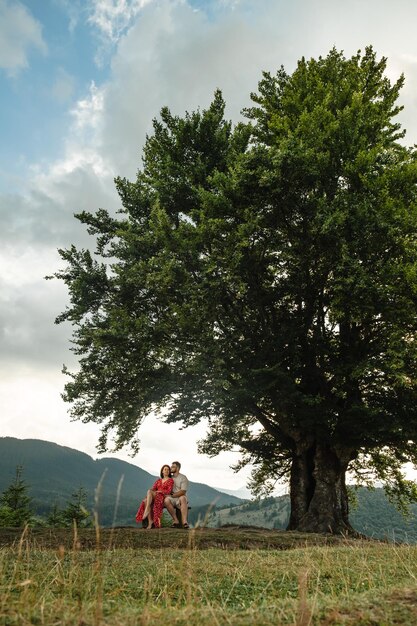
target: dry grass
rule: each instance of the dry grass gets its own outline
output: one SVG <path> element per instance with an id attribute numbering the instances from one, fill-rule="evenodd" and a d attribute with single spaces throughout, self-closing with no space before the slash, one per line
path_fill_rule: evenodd
<path id="1" fill-rule="evenodd" d="M 121 547 L 121 536 L 113 535 L 111 548 L 108 535 L 100 531 L 96 537 L 96 549 L 83 550 L 83 534 L 66 534 L 66 543 L 47 545 L 40 538 L 25 533 L 15 543 L 0 549 L 0 584 L 1 588 L 0 623 L 6 626 L 31 624 L 89 626 L 149 625 L 156 622 L 192 626 L 230 625 L 234 626 L 290 624 L 294 626 L 353 624 L 370 625 L 417 624 L 417 547 L 392 545 L 373 542 L 339 542 L 334 545 L 305 545 L 286 550 L 282 546 L 248 550 L 213 547 L 198 548 L 198 532 L 174 531 L 136 531 L 136 545 Z M 247 540 L 247 536 L 239 537 L 240 529 L 221 532 L 235 535 L 235 546 Z M 175 542 L 186 541 L 186 545 L 179 548 Z M 171 546 L 164 543 L 171 537 Z M 155 543 L 160 536 L 159 549 Z"/>
<path id="2" fill-rule="evenodd" d="M 310 545 L 339 545 L 356 544 L 356 540 L 349 540 L 337 535 L 327 535 L 273 530 L 254 527 L 225 526 L 217 529 L 203 527 L 190 532 L 180 529 L 163 528 L 159 530 L 145 531 L 141 529 L 129 527 L 98 529 L 81 529 L 77 531 L 76 541 L 81 549 L 96 549 L 98 542 L 102 548 L 114 547 L 139 549 L 148 548 L 189 548 L 191 540 L 193 547 L 200 549 L 212 548 L 231 549 L 274 549 L 283 550 Z M 34 546 L 53 549 L 62 544 L 67 550 L 74 545 L 74 535 L 66 529 L 54 529 L 35 528 L 27 530 L 26 539 Z M 18 529 L 8 529 L 0 528 L 0 546 L 14 545 L 19 542 L 22 530 Z"/>

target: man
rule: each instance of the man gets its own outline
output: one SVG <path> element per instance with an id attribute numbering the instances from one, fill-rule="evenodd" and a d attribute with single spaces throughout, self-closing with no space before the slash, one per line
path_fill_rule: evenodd
<path id="1" fill-rule="evenodd" d="M 166 497 L 164 501 L 165 506 L 173 520 L 172 527 L 177 528 L 181 527 L 177 515 L 177 509 L 180 509 L 181 513 L 183 527 L 187 529 L 190 528 L 187 521 L 188 511 L 188 502 L 186 494 L 188 487 L 188 480 L 186 476 L 180 473 L 181 463 L 175 460 L 171 465 L 171 471 L 174 481 L 174 485 L 172 494 Z"/>

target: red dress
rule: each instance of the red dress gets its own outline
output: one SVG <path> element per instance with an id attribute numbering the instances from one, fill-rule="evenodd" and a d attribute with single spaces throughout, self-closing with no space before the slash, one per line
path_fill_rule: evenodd
<path id="1" fill-rule="evenodd" d="M 151 489 L 156 492 L 154 500 L 151 506 L 151 514 L 154 526 L 159 529 L 161 525 L 161 518 L 163 510 L 165 497 L 172 493 L 174 482 L 172 478 L 168 478 L 164 483 L 160 477 L 154 484 Z M 141 503 L 136 515 L 136 522 L 141 522 L 143 518 L 143 515 L 146 504 L 146 498 Z"/>

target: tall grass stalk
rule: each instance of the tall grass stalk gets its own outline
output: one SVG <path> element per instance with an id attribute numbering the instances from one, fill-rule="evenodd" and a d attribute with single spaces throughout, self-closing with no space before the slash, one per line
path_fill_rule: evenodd
<path id="1" fill-rule="evenodd" d="M 122 475 L 119 481 L 116 494 L 116 498 L 113 517 L 110 536 L 109 543 L 109 549 L 111 549 L 113 544 L 114 534 L 114 530 L 116 523 L 117 515 L 120 501 L 121 491 L 124 479 L 124 475 Z"/>

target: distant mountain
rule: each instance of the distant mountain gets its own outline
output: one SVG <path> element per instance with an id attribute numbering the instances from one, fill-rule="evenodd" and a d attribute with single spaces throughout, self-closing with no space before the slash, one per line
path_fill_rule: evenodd
<path id="1" fill-rule="evenodd" d="M 98 498 L 99 521 L 104 525 L 109 525 L 114 520 L 118 524 L 135 524 L 134 519 L 139 502 L 145 495 L 147 490 L 157 478 L 137 466 L 121 460 L 110 458 L 101 458 L 96 460 L 82 452 L 50 442 L 34 439 L 20 439 L 3 436 L 0 440 L 0 494 L 8 487 L 14 478 L 17 464 L 23 466 L 23 478 L 29 486 L 29 494 L 33 499 L 34 508 L 39 515 L 47 515 L 54 503 L 63 508 L 73 492 L 81 486 L 85 488 L 89 497 L 89 506 L 93 506 L 96 489 L 100 483 Z M 221 506 L 240 503 L 241 499 L 235 496 L 226 494 L 204 484 L 190 481 L 189 497 L 190 505 L 194 508 L 214 503 Z M 118 500 L 117 514 L 115 518 L 115 508 Z"/>
<path id="2" fill-rule="evenodd" d="M 389 502 L 382 488 L 371 489 L 359 488 L 356 492 L 357 506 L 351 506 L 350 521 L 353 527 L 358 531 L 370 537 L 384 539 L 417 543 L 417 504 L 411 504 L 409 516 L 405 518 L 393 504 Z M 236 506 L 220 508 L 214 511 L 209 515 L 207 525 L 213 527 L 228 524 L 259 526 L 259 527 L 285 529 L 288 523 L 290 503 L 289 495 L 277 497 L 271 497 L 258 501 L 246 502 Z"/>
<path id="3" fill-rule="evenodd" d="M 101 524 L 134 525 L 134 518 L 139 503 L 156 477 L 135 465 L 113 458 L 94 459 L 85 453 L 53 443 L 34 439 L 22 440 L 10 437 L 0 438 L 0 494 L 8 487 L 14 478 L 17 465 L 23 465 L 23 478 L 29 486 L 29 494 L 33 499 L 34 508 L 39 515 L 47 515 L 54 504 L 64 508 L 72 493 L 82 486 L 89 494 L 89 507 L 93 507 L 95 491 L 100 483 L 98 498 L 99 519 Z M 218 526 L 226 524 L 250 525 L 271 528 L 285 528 L 288 522 L 289 510 L 289 496 L 274 497 L 248 502 L 236 496 L 240 490 L 228 494 L 201 483 L 190 482 L 189 500 L 191 505 L 190 520 L 194 523 L 199 519 L 208 519 L 208 526 Z M 417 543 L 417 504 L 411 505 L 409 518 L 405 518 L 387 499 L 383 489 L 379 488 L 372 490 L 361 488 L 357 490 L 357 507 L 351 507 L 350 521 L 355 529 L 375 538 L 386 538 Z"/>

